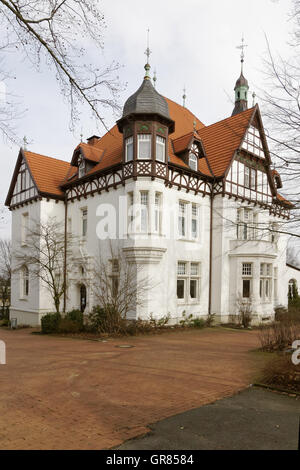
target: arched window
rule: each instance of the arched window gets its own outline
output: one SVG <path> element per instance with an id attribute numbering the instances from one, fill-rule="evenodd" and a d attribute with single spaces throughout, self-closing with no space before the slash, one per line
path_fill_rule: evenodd
<path id="1" fill-rule="evenodd" d="M 29 271 L 27 266 L 26 265 L 22 267 L 21 274 L 21 297 L 27 297 L 29 293 Z"/>
<path id="2" fill-rule="evenodd" d="M 86 169 L 86 167 L 85 160 L 81 157 L 78 161 L 79 168 L 78 173 L 79 178 L 80 178 L 85 175 Z"/>
<path id="3" fill-rule="evenodd" d="M 197 171 L 198 169 L 198 162 L 199 152 L 198 148 L 196 144 L 193 144 L 191 150 L 189 154 L 189 166 L 192 170 Z"/>
<path id="4" fill-rule="evenodd" d="M 297 281 L 295 279 L 291 279 L 289 282 L 288 289 L 288 296 L 290 300 L 292 300 L 298 297 L 298 290 Z"/>

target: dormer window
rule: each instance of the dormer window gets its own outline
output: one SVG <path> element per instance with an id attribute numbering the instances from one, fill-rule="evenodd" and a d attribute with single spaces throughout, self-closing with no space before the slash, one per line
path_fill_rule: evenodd
<path id="1" fill-rule="evenodd" d="M 156 160 L 160 161 L 161 162 L 165 162 L 165 138 L 162 137 L 157 135 L 156 138 Z"/>
<path id="2" fill-rule="evenodd" d="M 78 162 L 78 177 L 80 178 L 84 176 L 86 172 L 86 167 L 85 160 L 82 158 L 80 158 Z"/>
<path id="3" fill-rule="evenodd" d="M 125 161 L 128 162 L 133 160 L 133 136 L 129 137 L 125 140 Z"/>
<path id="4" fill-rule="evenodd" d="M 192 170 L 197 171 L 198 169 L 198 162 L 199 150 L 197 145 L 195 144 L 193 144 L 191 150 L 189 154 L 189 166 Z"/>
<path id="5" fill-rule="evenodd" d="M 151 135 L 149 134 L 138 134 L 138 159 L 151 159 Z"/>

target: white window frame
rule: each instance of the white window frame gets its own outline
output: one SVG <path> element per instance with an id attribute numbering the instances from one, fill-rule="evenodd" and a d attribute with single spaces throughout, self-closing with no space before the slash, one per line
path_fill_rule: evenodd
<path id="1" fill-rule="evenodd" d="M 267 263 L 263 262 L 265 263 L 260 263 L 260 277 L 259 294 L 262 301 L 267 302 L 271 302 L 272 300 L 272 287 L 273 271 L 273 267 L 272 263 Z"/>
<path id="2" fill-rule="evenodd" d="M 143 233 L 148 233 L 149 227 L 149 192 L 147 191 L 140 191 L 140 232 Z"/>
<path id="3" fill-rule="evenodd" d="M 21 274 L 20 278 L 20 291 L 21 289 L 20 295 L 21 293 L 20 298 L 23 299 L 27 299 L 29 295 L 29 270 L 27 266 L 25 265 L 23 266 L 22 266 L 20 274 Z"/>
<path id="4" fill-rule="evenodd" d="M 188 203 L 180 200 L 178 204 L 178 230 L 179 238 L 186 238 L 187 236 L 187 213 Z"/>
<path id="5" fill-rule="evenodd" d="M 198 157 L 192 152 L 190 152 L 189 155 L 189 167 L 194 171 L 198 171 Z"/>
<path id="6" fill-rule="evenodd" d="M 199 207 L 197 204 L 193 203 L 191 205 L 191 236 L 194 240 L 199 238 Z M 193 222 L 195 222 L 196 227 L 196 231 L 193 230 Z"/>
<path id="7" fill-rule="evenodd" d="M 88 228 L 88 209 L 89 208 L 85 207 L 81 209 L 81 236 L 84 240 L 87 236 Z"/>
<path id="8" fill-rule="evenodd" d="M 162 198 L 162 194 L 158 192 L 155 192 L 155 197 L 154 216 L 154 232 L 160 234 L 161 232 L 161 221 L 162 223 L 161 216 Z"/>
<path id="9" fill-rule="evenodd" d="M 79 160 L 78 171 L 78 176 L 79 178 L 83 177 L 86 173 L 86 163 L 83 157 L 81 156 Z"/>
<path id="10" fill-rule="evenodd" d="M 133 160 L 134 149 L 133 144 L 133 136 L 131 136 L 125 139 L 125 162 L 128 162 Z M 129 148 L 131 148 L 131 154 L 130 156 Z M 130 157 L 132 158 L 129 158 Z"/>
<path id="11" fill-rule="evenodd" d="M 156 160 L 161 162 L 165 162 L 166 158 L 166 140 L 164 137 L 157 135 L 156 138 Z M 159 155 L 158 149 L 162 150 L 162 158 L 158 158 L 158 153 Z"/>
<path id="12" fill-rule="evenodd" d="M 253 285 L 253 263 L 245 261 L 246 262 L 242 262 L 242 268 L 241 273 L 242 285 L 241 294 L 243 299 L 250 299 L 252 295 Z M 244 297 L 244 281 L 249 281 L 249 295 L 248 297 Z"/>
<path id="13" fill-rule="evenodd" d="M 252 240 L 256 240 L 258 236 L 257 229 L 258 221 L 258 217 L 256 213 L 251 209 L 241 207 L 237 211 L 237 236 L 238 240 L 244 240 L 242 241 Z"/>
<path id="14" fill-rule="evenodd" d="M 197 261 L 192 262 L 179 260 L 177 263 L 177 273 L 176 290 L 177 302 L 183 304 L 187 304 L 199 303 L 200 299 L 201 270 L 201 263 Z M 178 297 L 178 281 L 183 282 L 184 290 L 182 299 Z M 191 297 L 191 283 L 196 281 L 196 297 Z M 196 267 L 196 272 L 192 269 Z M 184 268 L 185 269 L 179 269 Z"/>
<path id="15" fill-rule="evenodd" d="M 142 160 L 147 160 L 151 159 L 151 143 L 152 135 L 150 134 L 138 134 L 137 139 L 138 137 L 138 144 L 137 155 L 137 159 Z M 149 155 L 147 156 L 140 156 L 140 143 L 143 142 L 149 142 L 149 148 L 148 146 L 149 151 Z"/>

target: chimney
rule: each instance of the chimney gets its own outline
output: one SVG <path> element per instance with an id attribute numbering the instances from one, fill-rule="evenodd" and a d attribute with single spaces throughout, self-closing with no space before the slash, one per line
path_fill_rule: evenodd
<path id="1" fill-rule="evenodd" d="M 87 139 L 88 144 L 90 145 L 94 145 L 96 142 L 96 141 L 100 139 L 100 137 L 96 135 L 94 135 L 88 138 Z"/>

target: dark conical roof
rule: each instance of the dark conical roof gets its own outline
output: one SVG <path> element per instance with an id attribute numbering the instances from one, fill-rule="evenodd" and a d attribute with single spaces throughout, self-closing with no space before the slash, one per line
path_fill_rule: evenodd
<path id="1" fill-rule="evenodd" d="M 236 83 L 235 88 L 235 89 L 242 86 L 247 86 L 247 87 L 249 86 L 248 83 L 247 79 L 244 76 L 242 72 L 241 73 L 241 74 L 239 78 Z"/>
<path id="2" fill-rule="evenodd" d="M 123 110 L 123 117 L 124 117 L 130 114 L 158 114 L 167 118 L 170 119 L 169 111 L 167 102 L 155 89 L 149 79 L 144 79 L 143 83 L 137 91 L 133 95 L 129 97 L 125 103 Z"/>

